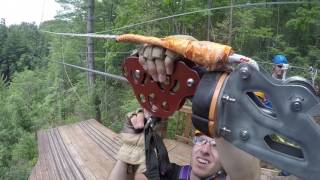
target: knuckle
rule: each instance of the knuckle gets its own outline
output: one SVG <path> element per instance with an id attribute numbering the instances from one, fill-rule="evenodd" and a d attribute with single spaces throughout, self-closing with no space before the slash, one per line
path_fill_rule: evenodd
<path id="1" fill-rule="evenodd" d="M 152 55 L 152 47 L 151 46 L 147 46 L 146 45 L 145 50 L 143 54 L 143 57 L 150 59 Z"/>
<path id="2" fill-rule="evenodd" d="M 164 57 L 164 49 L 162 47 L 154 46 L 152 50 L 152 57 L 158 59 L 163 59 Z"/>
<path id="3" fill-rule="evenodd" d="M 178 54 L 172 51 L 168 50 L 166 50 L 165 55 L 171 59 L 174 60 L 179 56 Z"/>
<path id="4" fill-rule="evenodd" d="M 160 60 L 156 60 L 156 63 L 157 67 L 156 68 L 158 73 L 162 73 L 165 72 L 164 62 Z"/>
<path id="5" fill-rule="evenodd" d="M 166 57 L 164 62 L 166 66 L 171 65 L 173 65 L 174 60 L 169 57 Z"/>
<path id="6" fill-rule="evenodd" d="M 158 74 L 165 74 L 165 68 L 158 68 L 157 70 Z"/>
<path id="7" fill-rule="evenodd" d="M 148 72 L 151 74 L 155 74 L 156 72 L 156 68 L 153 66 L 149 67 L 148 68 Z"/>
<path id="8" fill-rule="evenodd" d="M 143 56 L 139 56 L 139 60 L 138 58 L 140 64 L 145 64 L 145 58 Z"/>
<path id="9" fill-rule="evenodd" d="M 143 55 L 145 51 L 146 45 L 144 45 L 140 47 L 138 51 L 139 56 L 143 56 Z"/>
<path id="10" fill-rule="evenodd" d="M 132 116 L 130 120 L 133 125 L 134 125 L 136 121 L 136 117 L 134 116 L 133 118 Z"/>

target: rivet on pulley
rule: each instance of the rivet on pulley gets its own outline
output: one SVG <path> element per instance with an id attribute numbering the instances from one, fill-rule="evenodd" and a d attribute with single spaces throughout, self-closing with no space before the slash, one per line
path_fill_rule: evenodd
<path id="1" fill-rule="evenodd" d="M 231 97 L 228 95 L 223 95 L 222 97 L 222 101 L 223 100 L 231 102 L 235 102 L 236 100 L 236 99 Z"/>
<path id="2" fill-rule="evenodd" d="M 141 77 L 140 74 L 140 70 L 135 70 L 135 78 L 138 79 Z"/>
<path id="3" fill-rule="evenodd" d="M 246 80 L 244 79 L 248 79 L 250 76 L 250 72 L 248 66 L 242 66 L 239 71 L 241 72 L 239 72 L 240 74 L 240 78 Z"/>
<path id="4" fill-rule="evenodd" d="M 294 98 L 293 102 L 292 100 L 291 109 L 294 111 L 301 111 L 302 109 L 302 101 L 304 100 L 298 97 L 297 97 L 295 98 Z"/>
<path id="5" fill-rule="evenodd" d="M 224 128 L 220 128 L 220 135 L 225 136 L 230 133 L 231 133 L 231 130 L 226 128 L 227 127 L 222 127 Z"/>
<path id="6" fill-rule="evenodd" d="M 194 79 L 193 78 L 189 78 L 187 81 L 187 85 L 188 87 L 192 87 L 194 83 Z"/>
<path id="7" fill-rule="evenodd" d="M 246 130 L 240 130 L 239 137 L 240 135 L 241 140 L 246 141 L 250 138 L 249 132 Z"/>

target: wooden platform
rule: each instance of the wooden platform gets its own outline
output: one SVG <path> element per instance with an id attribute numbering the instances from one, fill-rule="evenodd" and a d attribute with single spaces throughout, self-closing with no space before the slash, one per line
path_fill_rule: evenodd
<path id="1" fill-rule="evenodd" d="M 69 125 L 46 130 L 38 131 L 38 145 L 39 157 L 37 163 L 33 169 L 29 178 L 30 180 L 65 179 L 74 179 L 78 180 L 85 179 L 106 179 L 113 167 L 116 160 L 115 158 L 118 150 L 120 148 L 121 142 L 119 135 L 98 123 L 96 120 L 89 120 Z M 182 165 L 190 163 L 191 146 L 177 141 L 165 139 L 165 144 L 168 150 L 170 161 L 175 162 Z"/>
<path id="2" fill-rule="evenodd" d="M 38 147 L 39 155 L 38 160 L 29 177 L 30 180 L 54 180 L 71 179 L 79 180 L 88 179 L 92 180 L 97 179 L 106 179 L 113 167 L 116 161 L 115 157 L 122 142 L 118 134 L 115 133 L 94 120 L 85 121 L 65 126 L 61 126 L 53 129 L 38 131 Z M 192 146 L 178 141 L 165 139 L 164 142 L 169 153 L 170 161 L 182 165 L 189 164 Z M 265 180 L 278 179 L 274 176 L 279 172 L 266 169 L 262 169 L 261 180 Z"/>

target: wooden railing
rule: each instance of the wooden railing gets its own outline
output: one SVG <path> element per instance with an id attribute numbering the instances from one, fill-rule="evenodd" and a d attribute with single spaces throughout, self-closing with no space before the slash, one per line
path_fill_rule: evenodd
<path id="1" fill-rule="evenodd" d="M 179 113 L 183 113 L 187 116 L 186 117 L 182 122 L 184 122 L 182 126 L 183 126 L 182 130 L 183 128 L 182 134 L 176 134 L 175 136 L 176 140 L 189 144 L 193 143 L 191 142 L 192 138 L 191 138 L 193 134 L 192 133 L 193 129 L 192 122 L 192 110 L 191 106 L 183 106 L 179 111 Z M 178 127 L 178 122 L 177 125 Z"/>

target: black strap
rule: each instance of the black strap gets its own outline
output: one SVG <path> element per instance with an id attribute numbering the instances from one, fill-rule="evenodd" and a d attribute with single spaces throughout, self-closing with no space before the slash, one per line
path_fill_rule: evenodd
<path id="1" fill-rule="evenodd" d="M 160 180 L 160 173 L 164 176 L 170 167 L 170 163 L 169 160 L 168 153 L 164 144 L 161 137 L 153 130 L 154 125 L 160 120 L 156 118 L 153 118 L 149 120 L 148 121 L 145 128 L 145 146 L 146 162 L 146 166 L 147 170 L 146 175 L 149 180 Z"/>

